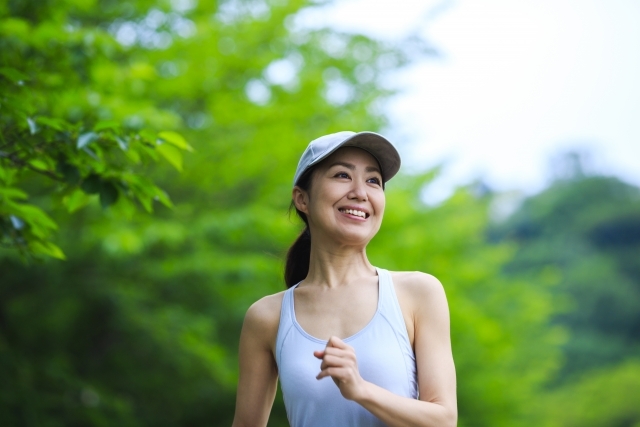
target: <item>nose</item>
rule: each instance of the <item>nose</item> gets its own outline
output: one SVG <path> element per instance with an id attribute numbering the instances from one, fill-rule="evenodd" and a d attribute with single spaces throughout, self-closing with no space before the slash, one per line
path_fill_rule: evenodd
<path id="1" fill-rule="evenodd" d="M 368 199 L 368 195 L 365 183 L 354 180 L 350 191 L 347 198 L 354 200 L 367 201 Z"/>

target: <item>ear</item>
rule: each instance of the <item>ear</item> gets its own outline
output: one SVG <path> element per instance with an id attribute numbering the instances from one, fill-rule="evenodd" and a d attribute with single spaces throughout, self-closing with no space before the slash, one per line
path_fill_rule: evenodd
<path id="1" fill-rule="evenodd" d="M 292 199 L 296 208 L 303 213 L 308 214 L 308 204 L 309 200 L 308 193 L 300 187 L 295 186 L 292 191 Z"/>

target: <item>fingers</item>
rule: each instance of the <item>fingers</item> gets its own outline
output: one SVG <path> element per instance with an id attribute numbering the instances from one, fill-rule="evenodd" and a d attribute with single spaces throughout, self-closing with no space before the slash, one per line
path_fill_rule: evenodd
<path id="1" fill-rule="evenodd" d="M 319 379 L 330 376 L 336 379 L 343 378 L 349 376 L 349 372 L 357 371 L 357 363 L 355 350 L 336 337 L 331 337 L 328 342 L 324 350 L 320 350 L 314 351 L 314 357 L 323 360 L 320 367 L 321 371 L 316 378 Z"/>
<path id="2" fill-rule="evenodd" d="M 342 340 L 335 336 L 331 336 L 327 342 L 324 350 L 318 350 L 314 351 L 314 356 L 318 358 L 322 358 L 326 354 L 332 354 L 339 355 L 344 353 L 342 352 L 349 352 L 355 354 L 355 349 L 342 341 Z"/>
<path id="3" fill-rule="evenodd" d="M 346 378 L 348 378 L 349 374 L 347 369 L 335 367 L 331 367 L 323 370 L 316 376 L 316 379 L 319 380 L 326 377 L 330 377 L 336 380 L 340 381 Z"/>
<path id="4" fill-rule="evenodd" d="M 322 358 L 321 370 L 325 367 L 332 366 L 345 366 L 347 365 L 352 366 L 356 366 L 356 358 L 355 353 L 342 350 L 338 351 L 325 351 Z"/>
<path id="5" fill-rule="evenodd" d="M 350 400 L 356 399 L 363 391 L 366 383 L 362 378 L 359 373 L 355 349 L 337 337 L 333 336 L 328 341 L 324 350 L 318 350 L 313 352 L 315 357 L 322 360 L 319 373 L 316 377 L 317 381 L 327 377 L 331 377 L 344 397 Z"/>
<path id="6" fill-rule="evenodd" d="M 351 347 L 346 344 L 346 343 L 336 336 L 331 336 L 328 341 L 327 343 L 327 347 L 332 347 L 346 349 Z"/>
<path id="7" fill-rule="evenodd" d="M 339 338 L 335 336 L 331 336 L 327 342 L 324 350 L 317 350 L 313 352 L 314 356 L 319 359 L 323 358 L 325 354 L 339 354 L 337 353 L 333 353 L 333 349 L 340 349 L 354 352 L 355 355 L 355 350 L 350 346 L 345 343 Z"/>

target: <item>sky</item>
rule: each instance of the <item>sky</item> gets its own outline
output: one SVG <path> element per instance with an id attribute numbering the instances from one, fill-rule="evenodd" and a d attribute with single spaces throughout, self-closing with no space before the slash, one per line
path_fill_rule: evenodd
<path id="1" fill-rule="evenodd" d="M 328 6 L 310 9 L 298 17 L 297 25 L 313 27 L 329 26 L 342 31 L 363 33 L 381 40 L 400 41 L 412 34 L 419 34 L 440 52 L 439 56 L 418 61 L 402 71 L 386 77 L 401 90 L 384 108 L 391 124 L 384 132 L 400 149 L 405 171 L 422 170 L 443 164 L 443 172 L 425 196 L 435 202 L 446 198 L 454 187 L 480 179 L 496 191 L 517 191 L 530 195 L 540 190 L 551 181 L 550 160 L 569 150 L 587 152 L 591 170 L 608 175 L 615 174 L 627 182 L 640 185 L 640 3 L 635 0 L 352 0 L 339 0 Z"/>

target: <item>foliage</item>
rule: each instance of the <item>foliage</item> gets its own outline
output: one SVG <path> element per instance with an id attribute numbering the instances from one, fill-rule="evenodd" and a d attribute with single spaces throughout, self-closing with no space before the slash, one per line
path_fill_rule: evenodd
<path id="1" fill-rule="evenodd" d="M 552 427 L 579 427 L 622 426 L 640 427 L 640 409 L 638 405 L 638 397 L 640 393 L 640 362 L 636 359 L 630 359 L 614 366 L 595 369 L 587 374 L 583 374 L 576 382 L 567 385 L 543 397 L 543 404 L 549 413 L 548 419 L 545 426 Z"/>
<path id="2" fill-rule="evenodd" d="M 42 255 L 64 258 L 63 252 L 52 240 L 52 234 L 58 226 L 33 197 L 46 191 L 52 207 L 64 206 L 71 213 L 84 206 L 96 195 L 105 208 L 115 203 L 122 196 L 121 205 L 137 201 L 148 211 L 152 210 L 153 200 L 158 200 L 167 207 L 172 204 L 165 192 L 153 184 L 144 173 L 144 166 L 163 157 L 179 170 L 182 163 L 182 150 L 192 150 L 182 136 L 174 132 L 155 132 L 163 127 L 175 127 L 179 120 L 172 112 L 156 108 L 150 100 L 124 103 L 114 92 L 113 84 L 132 85 L 149 75 L 149 67 L 133 60 L 104 28 L 83 26 L 74 17 L 81 5 L 67 5 L 70 14 L 65 16 L 56 4 L 42 4 L 29 8 L 27 2 L 13 2 L 0 7 L 0 128 L 0 244 L 18 250 L 23 256 Z M 149 119 L 146 123 L 137 115 L 140 111 Z"/>
<path id="3" fill-rule="evenodd" d="M 527 200 L 508 222 L 496 229 L 495 233 L 518 243 L 518 253 L 506 268 L 510 272 L 530 274 L 544 268 L 553 268 L 560 272 L 562 277 L 555 291 L 559 314 L 554 317 L 554 323 L 566 327 L 571 336 L 564 346 L 565 361 L 558 381 L 564 381 L 589 369 L 618 363 L 638 354 L 640 347 L 637 336 L 640 329 L 640 262 L 637 255 L 640 248 L 640 189 L 611 178 L 595 176 L 580 176 L 572 179 L 559 180 L 543 192 Z"/>
<path id="4" fill-rule="evenodd" d="M 493 229 L 492 236 L 518 244 L 516 256 L 504 267 L 508 275 L 531 275 L 543 269 L 554 269 L 561 276 L 558 285 L 552 289 L 556 303 L 556 314 L 549 323 L 565 328 L 569 334 L 562 348 L 564 358 L 557 375 L 548 383 L 546 393 L 532 405 L 534 411 L 541 415 L 540 426 L 640 426 L 637 402 L 640 379 L 637 359 L 640 349 L 638 334 L 640 330 L 640 262 L 637 255 L 640 248 L 640 189 L 613 178 L 583 174 L 579 159 L 569 158 L 570 170 L 543 192 L 527 199 L 509 220 Z"/>

